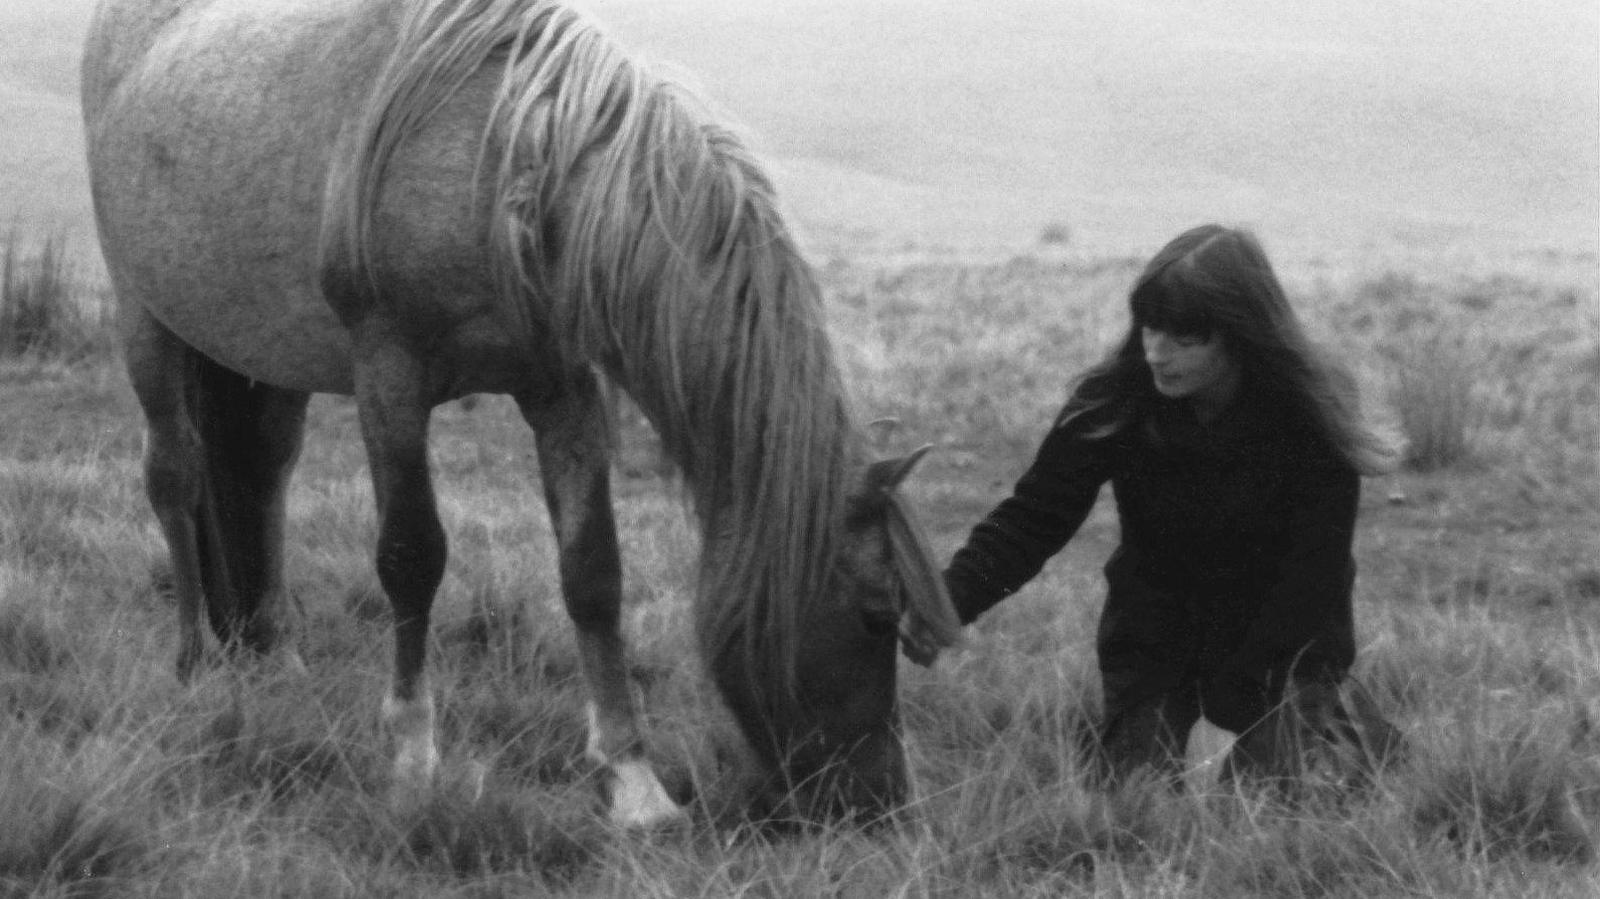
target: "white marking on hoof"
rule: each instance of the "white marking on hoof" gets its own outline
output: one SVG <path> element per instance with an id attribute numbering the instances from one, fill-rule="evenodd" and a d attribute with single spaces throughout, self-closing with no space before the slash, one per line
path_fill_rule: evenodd
<path id="1" fill-rule="evenodd" d="M 687 821 L 687 813 L 667 793 L 648 762 L 643 760 L 628 760 L 611 765 L 613 786 L 608 817 L 613 824 L 632 829 L 657 829 Z"/>
<path id="2" fill-rule="evenodd" d="M 1232 749 L 1237 736 L 1232 732 L 1221 728 L 1202 718 L 1193 727 L 1188 736 L 1186 746 L 1186 769 L 1183 777 L 1191 792 L 1203 793 L 1213 789 L 1218 785 L 1221 763 Z"/>
<path id="3" fill-rule="evenodd" d="M 660 782 L 648 760 L 634 757 L 614 762 L 603 749 L 597 705 L 592 702 L 586 704 L 588 732 L 585 754 L 590 760 L 608 769 L 610 789 L 608 819 L 616 826 L 641 830 L 662 829 L 688 820 L 687 812 L 672 799 Z"/>
<path id="4" fill-rule="evenodd" d="M 585 756 L 591 761 L 603 766 L 609 764 L 609 758 L 601 747 L 601 739 L 599 718 L 597 705 L 591 701 L 586 703 L 585 709 L 587 722 L 587 735 L 585 751 Z"/>
<path id="5" fill-rule="evenodd" d="M 440 762 L 440 756 L 434 740 L 434 709 L 430 698 L 407 701 L 397 699 L 391 696 L 384 700 L 383 715 L 395 739 L 395 757 L 393 773 L 393 786 L 398 798 L 406 793 L 415 798 L 431 787 Z"/>

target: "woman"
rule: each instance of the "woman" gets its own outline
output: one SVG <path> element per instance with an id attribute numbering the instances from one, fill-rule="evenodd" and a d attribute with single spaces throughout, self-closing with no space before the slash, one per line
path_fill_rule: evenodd
<path id="1" fill-rule="evenodd" d="M 1106 481 L 1113 486 L 1123 540 L 1104 568 L 1109 588 L 1096 639 L 1105 710 L 1100 735 L 1102 770 L 1115 782 L 1146 766 L 1166 774 L 1180 771 L 1188 731 L 1200 717 L 1241 735 L 1223 771 L 1226 778 L 1247 772 L 1286 777 L 1301 768 L 1311 736 L 1332 737 L 1367 754 L 1392 750 L 1398 735 L 1366 706 L 1355 712 L 1383 733 L 1363 735 L 1339 700 L 1339 686 L 1354 659 L 1352 541 L 1361 477 L 1390 467 L 1395 450 L 1360 418 L 1352 380 L 1310 345 L 1258 241 L 1245 231 L 1207 224 L 1178 236 L 1148 263 L 1129 295 L 1133 324 L 1119 348 L 1082 376 L 1014 492 L 976 526 L 944 574 L 965 624 L 1028 582 L 1077 531 Z"/>

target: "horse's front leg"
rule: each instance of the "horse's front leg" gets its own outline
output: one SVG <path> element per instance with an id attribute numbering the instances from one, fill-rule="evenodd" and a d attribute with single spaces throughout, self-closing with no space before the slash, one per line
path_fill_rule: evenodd
<path id="1" fill-rule="evenodd" d="M 445 568 L 447 549 L 429 472 L 427 441 L 431 409 L 422 362 L 401 344 L 370 333 L 358 334 L 356 393 L 361 427 L 369 458 L 378 514 L 376 572 L 394 611 L 394 674 L 391 691 L 384 704 L 384 715 L 395 741 L 394 787 L 397 795 L 420 792 L 430 784 L 439 763 L 433 708 L 426 677 L 426 650 L 431 606 Z"/>
<path id="2" fill-rule="evenodd" d="M 575 626 L 582 671 L 589 693 L 589 730 L 587 755 L 610 771 L 611 783 L 608 815 L 614 823 L 632 827 L 655 827 L 684 818 L 684 811 L 667 795 L 647 757 L 639 717 L 628 681 L 620 626 L 621 568 L 609 486 L 609 440 L 604 407 L 594 375 L 586 371 L 574 376 L 558 398 L 523 395 L 516 397 L 525 419 L 534 428 L 547 506 L 558 545 L 560 578 L 566 609 Z"/>

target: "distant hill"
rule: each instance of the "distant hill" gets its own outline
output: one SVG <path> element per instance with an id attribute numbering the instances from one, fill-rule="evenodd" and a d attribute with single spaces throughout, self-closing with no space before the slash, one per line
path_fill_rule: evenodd
<path id="1" fill-rule="evenodd" d="M 1148 243 L 1198 218 L 1242 219 L 1307 242 L 1474 235 L 1487 239 L 1549 241 L 1600 250 L 1600 4 L 1323 0 L 1198 0 L 830 2 L 590 0 L 589 6 L 630 43 L 688 66 L 794 168 L 796 201 L 809 210 L 842 209 L 858 226 L 892 227 L 950 239 L 1030 239 L 1045 222 L 1061 220 L 1087 241 Z"/>
<path id="2" fill-rule="evenodd" d="M 85 0 L 5 0 L 0 3 L 0 234 L 13 230 L 67 229 L 78 241 L 90 239 L 89 209 L 78 104 L 78 62 L 90 4 Z"/>
<path id="3" fill-rule="evenodd" d="M 1275 243 L 1356 247 L 1366 243 L 1450 241 L 1528 243 L 1600 252 L 1600 2 L 1564 0 L 1512 5 L 1485 0 L 1298 0 L 1293 4 L 1255 0 L 994 0 L 981 4 L 948 0 L 588 0 L 583 4 L 628 46 L 685 75 L 753 132 L 805 228 L 821 246 L 1028 246 L 1048 224 L 1064 225 L 1079 246 L 1143 249 L 1200 218 L 1256 223 Z M 7 0 L 0 12 L 0 219 L 84 228 L 88 216 L 76 103 L 77 56 L 89 0 Z"/>

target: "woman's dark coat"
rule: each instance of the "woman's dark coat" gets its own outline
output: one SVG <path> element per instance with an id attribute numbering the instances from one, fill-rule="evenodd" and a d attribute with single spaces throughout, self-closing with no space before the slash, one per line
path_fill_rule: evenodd
<path id="1" fill-rule="evenodd" d="M 1240 732 L 1260 718 L 1282 693 L 1285 678 L 1341 678 L 1354 659 L 1351 595 L 1355 569 L 1351 549 L 1360 478 L 1339 453 L 1273 404 L 1242 396 L 1209 426 L 1200 426 L 1186 402 L 1150 399 L 1136 420 L 1111 437 L 1090 437 L 1105 417 L 1083 416 L 1053 428 L 1012 493 L 978 525 L 945 574 L 963 620 L 969 622 L 1027 582 L 1079 530 L 1105 481 L 1111 482 L 1121 525 L 1121 543 L 1104 568 L 1109 588 L 1097 638 L 1100 668 L 1109 688 L 1115 674 L 1120 702 L 1133 702 L 1189 682 L 1198 686 L 1203 714 L 1221 727 Z"/>

